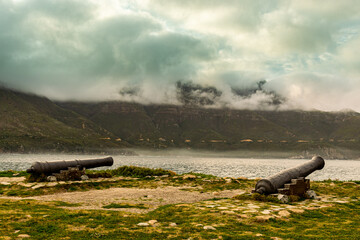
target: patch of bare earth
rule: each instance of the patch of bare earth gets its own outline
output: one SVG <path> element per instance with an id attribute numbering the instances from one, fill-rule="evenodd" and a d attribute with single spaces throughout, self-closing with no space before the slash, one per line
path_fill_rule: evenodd
<path id="1" fill-rule="evenodd" d="M 137 213 L 144 213 L 155 209 L 160 206 L 168 204 L 191 203 L 215 198 L 230 198 L 241 193 L 241 190 L 227 190 L 214 193 L 202 193 L 195 191 L 183 191 L 184 187 L 173 187 L 170 186 L 153 189 L 131 188 L 113 188 L 101 190 L 92 190 L 84 192 L 73 192 L 61 193 L 31 197 L 25 199 L 33 199 L 41 201 L 61 201 L 71 203 L 80 204 L 80 206 L 72 207 L 65 207 L 69 209 L 104 209 L 102 207 L 111 203 L 142 204 L 149 208 L 146 209 L 130 208 L 110 209 L 115 210 L 127 211 Z"/>

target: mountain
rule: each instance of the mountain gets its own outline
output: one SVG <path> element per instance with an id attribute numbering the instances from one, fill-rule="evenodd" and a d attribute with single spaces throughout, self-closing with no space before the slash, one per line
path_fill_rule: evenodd
<path id="1" fill-rule="evenodd" d="M 147 106 L 133 103 L 115 102 L 85 103 L 73 102 L 63 102 L 58 105 L 82 115 L 135 146 L 144 146 L 158 148 L 178 147 L 185 148 L 227 150 L 274 151 L 291 151 L 305 157 L 315 154 L 321 154 L 325 156 L 335 158 L 358 157 L 358 150 L 360 146 L 360 114 L 355 112 L 330 112 L 312 111 L 308 112 L 302 111 L 258 111 L 223 109 L 213 109 L 190 106 L 149 105 Z"/>
<path id="2" fill-rule="evenodd" d="M 360 158 L 360 114 L 356 112 L 286 111 L 259 111 L 205 108 L 192 104 L 185 104 L 181 106 L 167 105 L 145 105 L 115 101 L 109 102 L 53 102 L 48 99 L 3 88 L 0 92 L 0 151 L 37 151 L 41 150 L 60 151 L 104 151 L 108 149 L 117 149 L 125 147 L 139 147 L 151 149 L 183 148 L 213 150 L 249 151 L 258 155 L 262 153 L 267 157 L 269 152 L 278 153 L 290 153 L 282 156 L 311 157 L 312 154 L 320 154 L 327 158 Z M 190 86 L 182 86 L 184 92 L 188 94 Z M 215 91 L 210 88 L 205 90 L 216 95 Z M 204 100 L 196 98 L 196 102 Z"/>
<path id="3" fill-rule="evenodd" d="M 11 151 L 20 152 L 27 152 L 43 150 L 48 151 L 89 151 L 99 149 L 129 146 L 126 142 L 115 141 L 118 137 L 77 113 L 60 107 L 48 99 L 43 97 L 22 93 L 4 88 L 0 88 L 0 152 L 7 152 Z"/>

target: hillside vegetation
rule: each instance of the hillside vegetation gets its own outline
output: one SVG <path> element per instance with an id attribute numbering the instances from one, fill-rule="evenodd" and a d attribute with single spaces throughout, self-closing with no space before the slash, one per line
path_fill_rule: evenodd
<path id="1" fill-rule="evenodd" d="M 24 152 L 44 150 L 49 151 L 81 151 L 94 149 L 119 147 L 125 144 L 107 139 L 116 139 L 116 136 L 82 116 L 70 110 L 67 110 L 58 106 L 46 98 L 20 93 L 6 89 L 0 89 L 0 152 L 15 151 Z"/>
<path id="2" fill-rule="evenodd" d="M 58 104 L 65 108 L 70 109 L 86 117 L 135 146 L 144 146 L 158 148 L 180 147 L 185 148 L 226 150 L 277 151 L 288 151 L 296 153 L 301 157 L 309 157 L 313 154 L 320 154 L 328 158 L 334 158 L 359 157 L 357 150 L 360 146 L 360 114 L 355 112 L 329 112 L 313 111 L 309 112 L 299 111 L 259 111 L 224 109 L 213 109 L 185 106 L 150 105 L 146 106 L 132 103 L 114 102 L 88 103 L 66 102 Z"/>

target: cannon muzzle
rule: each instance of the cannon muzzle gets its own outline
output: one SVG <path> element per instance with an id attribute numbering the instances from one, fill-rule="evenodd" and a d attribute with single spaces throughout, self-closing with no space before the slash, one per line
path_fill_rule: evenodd
<path id="1" fill-rule="evenodd" d="M 309 161 L 305 163 L 292 168 L 287 169 L 272 176 L 268 178 L 262 179 L 258 181 L 255 187 L 255 192 L 262 194 L 270 194 L 278 192 L 278 189 L 285 185 L 283 184 L 289 183 L 292 179 L 296 179 L 301 177 L 305 177 L 317 170 L 321 170 L 324 166 L 325 162 L 323 158 L 319 156 L 315 156 Z"/>
<path id="2" fill-rule="evenodd" d="M 66 170 L 70 167 L 79 167 L 77 168 L 82 169 L 86 168 L 86 169 L 99 167 L 104 166 L 112 166 L 114 161 L 112 157 L 107 157 L 105 158 L 98 159 L 78 160 L 63 161 L 43 162 L 34 162 L 29 169 L 25 170 L 29 173 L 41 174 L 42 173 L 47 174 L 56 173 L 60 171 L 61 170 Z"/>

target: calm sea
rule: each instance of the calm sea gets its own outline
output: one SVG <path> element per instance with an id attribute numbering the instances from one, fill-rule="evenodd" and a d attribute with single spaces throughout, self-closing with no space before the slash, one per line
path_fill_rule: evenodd
<path id="1" fill-rule="evenodd" d="M 306 162 L 308 160 L 288 159 L 266 159 L 214 157 L 208 156 L 204 157 L 194 156 L 154 156 L 150 155 L 132 156 L 114 155 L 113 157 L 115 162 L 111 168 L 116 168 L 120 166 L 127 165 L 140 166 L 154 168 L 161 168 L 171 170 L 180 173 L 195 172 L 214 175 L 222 177 L 234 177 L 261 178 L 269 176 L 287 168 L 293 167 L 299 164 Z M 67 160 L 82 159 L 101 158 L 106 156 L 100 155 L 51 154 L 0 154 L 0 171 L 9 170 L 25 170 L 30 167 L 31 163 L 35 161 L 46 161 Z M 315 180 L 325 180 L 329 179 L 348 180 L 360 180 L 360 160 L 325 160 L 326 162 L 324 169 L 315 172 L 310 175 L 310 179 Z"/>

